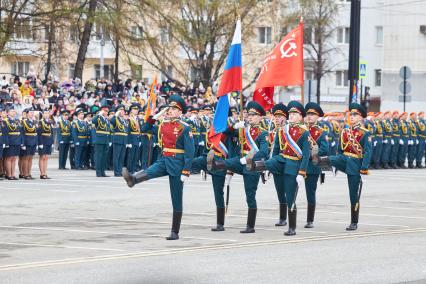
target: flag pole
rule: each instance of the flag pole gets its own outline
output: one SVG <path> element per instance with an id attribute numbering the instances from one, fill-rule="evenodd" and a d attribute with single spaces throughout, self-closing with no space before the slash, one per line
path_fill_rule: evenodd
<path id="1" fill-rule="evenodd" d="M 304 84 L 302 84 L 301 87 L 301 101 L 302 105 L 305 105 L 304 100 Z"/>
<path id="2" fill-rule="evenodd" d="M 304 92 L 304 65 L 303 63 L 303 68 L 302 72 L 303 72 L 302 77 L 303 81 L 302 79 L 301 92 L 301 101 L 302 105 L 305 105 Z M 304 35 L 304 25 L 303 14 L 300 18 L 300 20 L 299 25 L 300 23 L 303 25 L 302 32 L 302 36 L 301 34 L 302 40 L 303 43 Z M 304 57 L 303 52 L 303 46 L 302 49 L 302 61 Z"/>

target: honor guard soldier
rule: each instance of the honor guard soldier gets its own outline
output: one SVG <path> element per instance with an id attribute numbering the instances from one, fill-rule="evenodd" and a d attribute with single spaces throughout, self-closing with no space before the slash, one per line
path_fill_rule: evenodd
<path id="1" fill-rule="evenodd" d="M 202 114 L 203 114 L 200 119 L 200 138 L 198 144 L 201 150 L 205 147 L 207 131 L 212 123 L 212 111 L 213 109 L 211 105 L 206 105 L 202 107 Z"/>
<path id="2" fill-rule="evenodd" d="M 335 116 L 331 117 L 331 121 L 330 121 L 332 128 L 332 136 L 333 140 L 330 145 L 331 146 L 330 153 L 331 155 L 336 154 L 338 148 L 339 138 L 341 130 L 341 126 L 338 117 L 338 112 Z"/>
<path id="3" fill-rule="evenodd" d="M 409 125 L 410 131 L 410 137 L 408 149 L 408 167 L 410 168 L 414 168 L 414 162 L 416 158 L 417 151 L 419 142 L 418 137 L 418 133 L 419 131 L 417 122 L 417 115 L 415 112 L 411 112 L 413 113 L 410 113 Z"/>
<path id="4" fill-rule="evenodd" d="M 25 160 L 25 149 L 24 151 L 25 146 L 24 143 L 21 147 L 18 160 L 19 178 L 20 179 L 24 179 L 25 177 L 24 171 L 25 172 L 24 168 Z M 22 121 L 27 118 L 28 109 L 23 109 L 20 118 L 19 116 L 19 121 L 21 126 L 21 130 L 22 132 L 21 134 L 23 139 L 23 132 Z"/>
<path id="5" fill-rule="evenodd" d="M 367 114 L 367 117 L 365 121 L 365 128 L 370 132 L 370 136 L 372 141 L 372 145 L 374 145 L 374 143 L 376 140 L 376 129 L 374 121 L 374 114 L 375 113 L 371 112 Z M 372 147 L 371 156 L 372 157 L 374 157 L 374 147 Z M 370 162 L 369 169 L 373 168 L 373 166 L 374 166 L 372 162 Z"/>
<path id="6" fill-rule="evenodd" d="M 34 109 L 30 108 L 31 109 L 27 109 L 27 118 L 21 120 L 22 126 L 23 137 L 22 156 L 22 160 L 21 164 L 22 170 L 22 174 L 24 178 L 28 180 L 33 179 L 31 174 L 32 164 L 33 157 L 36 151 L 38 143 L 37 130 L 37 124 L 34 115 Z"/>
<path id="7" fill-rule="evenodd" d="M 351 224 L 345 229 L 349 231 L 356 230 L 359 218 L 360 199 L 362 188 L 362 182 L 361 175 L 369 175 L 368 166 L 370 162 L 371 154 L 371 140 L 369 131 L 362 127 L 362 119 L 366 117 L 367 115 L 365 108 L 357 103 L 351 103 L 349 107 L 350 113 L 350 118 L 347 125 L 343 129 L 340 136 L 339 150 L 339 154 L 335 156 L 324 157 L 320 157 L 320 164 L 323 165 L 331 165 L 330 164 L 340 171 L 346 173 L 348 181 L 351 207 Z"/>
<path id="8" fill-rule="evenodd" d="M 401 137 L 399 142 L 398 157 L 398 164 L 399 168 L 406 169 L 405 162 L 407 158 L 409 142 L 410 138 L 410 131 L 409 126 L 407 121 L 408 115 L 405 111 L 400 116 L 399 123 L 401 131 Z"/>
<path id="9" fill-rule="evenodd" d="M 108 112 L 108 118 L 109 124 L 110 130 L 109 128 L 110 133 L 110 137 L 108 145 L 107 156 L 107 170 L 113 170 L 113 149 L 112 145 L 113 131 L 113 127 L 111 124 L 111 120 L 115 115 L 115 110 L 112 106 Z"/>
<path id="10" fill-rule="evenodd" d="M 392 118 L 391 122 L 392 126 L 392 148 L 390 158 L 390 167 L 394 169 L 398 169 L 398 155 L 401 137 L 401 129 L 399 119 L 399 112 L 395 110 L 392 114 Z"/>
<path id="11" fill-rule="evenodd" d="M 118 177 L 122 176 L 122 172 L 126 151 L 126 146 L 128 143 L 128 124 L 124 117 L 125 110 L 123 105 L 119 105 L 116 109 L 116 112 L 114 116 L 111 120 L 111 124 L 113 127 L 113 135 L 112 139 L 113 147 L 113 160 L 114 176 Z"/>
<path id="12" fill-rule="evenodd" d="M 306 114 L 306 120 L 309 131 L 309 141 L 311 145 L 312 152 L 319 156 L 327 156 L 329 153 L 329 146 L 326 132 L 318 125 L 318 119 L 324 115 L 322 108 L 318 104 L 311 102 L 305 106 Z M 307 207 L 307 223 L 304 228 L 313 228 L 316 204 L 316 193 L 318 181 L 320 176 L 323 179 L 321 168 L 318 166 L 313 164 L 314 157 L 309 161 L 306 173 L 305 183 L 306 195 L 308 204 Z M 320 183 L 324 183 L 322 179 Z"/>
<path id="13" fill-rule="evenodd" d="M 391 113 L 392 112 L 388 111 L 384 113 L 383 128 L 383 147 L 381 160 L 383 168 L 386 169 L 390 169 L 389 162 L 392 148 L 393 140 L 393 135 L 391 119 Z"/>
<path id="14" fill-rule="evenodd" d="M 21 147 L 23 144 L 23 138 L 21 134 L 21 125 L 18 119 L 15 118 L 16 114 L 16 111 L 13 106 L 9 106 L 7 113 L 7 117 L 4 122 L 5 123 L 4 130 L 5 141 L 4 158 L 4 162 L 6 174 L 6 179 L 11 180 L 18 180 L 15 176 L 15 172 L 16 160 L 20 153 Z"/>
<path id="15" fill-rule="evenodd" d="M 62 170 L 66 170 L 66 164 L 72 138 L 71 137 L 71 124 L 69 120 L 69 111 L 65 109 L 61 111 L 61 115 L 58 122 L 57 138 L 59 145 L 59 169 Z"/>
<path id="16" fill-rule="evenodd" d="M 248 209 L 247 224 L 245 230 L 240 231 L 240 233 L 255 233 L 255 226 L 257 211 L 256 193 L 258 186 L 260 175 L 258 172 L 251 171 L 251 168 L 246 168 L 246 163 L 252 165 L 252 162 L 262 159 L 266 159 L 268 156 L 268 144 L 267 139 L 268 133 L 264 129 L 260 127 L 260 122 L 265 113 L 264 109 L 257 103 L 252 101 L 248 103 L 247 108 L 249 125 L 245 128 L 245 123 L 242 121 L 237 122 L 233 127 L 236 129 L 243 129 L 242 134 L 240 137 L 242 148 L 241 157 L 239 156 L 222 161 L 214 159 L 214 151 L 210 151 L 207 157 L 207 168 L 209 171 L 216 170 L 227 170 L 237 174 L 243 175 L 245 193 Z"/>
<path id="17" fill-rule="evenodd" d="M 188 107 L 188 111 L 189 115 L 186 121 L 190 127 L 193 137 L 195 149 L 195 157 L 201 156 L 203 153 L 205 148 L 206 147 L 198 145 L 201 140 L 200 133 L 200 124 L 198 116 L 198 108 L 194 107 Z M 206 139 L 206 137 L 203 138 Z"/>
<path id="18" fill-rule="evenodd" d="M 418 140 L 419 142 L 417 151 L 416 156 L 416 167 L 419 168 L 424 168 L 422 164 L 422 161 L 425 156 L 425 148 L 426 130 L 426 126 L 424 118 L 424 112 L 419 112 L 417 119 L 418 136 Z"/>
<path id="19" fill-rule="evenodd" d="M 145 113 L 145 107 L 140 109 L 139 114 L 139 119 L 141 132 L 141 136 L 140 157 L 140 164 L 141 170 L 142 170 L 146 169 L 150 164 L 151 159 L 152 161 L 152 152 L 153 136 L 150 132 L 144 131 L 145 127 L 144 126 L 148 125 L 148 123 L 144 121 Z"/>
<path id="20" fill-rule="evenodd" d="M 372 145 L 374 149 L 372 152 L 374 152 L 374 157 L 372 157 L 375 170 L 381 168 L 381 160 L 383 145 L 383 121 L 382 123 L 383 114 L 380 112 L 376 114 L 376 118 L 374 120 L 376 131 L 376 136 L 374 140 Z"/>
<path id="21" fill-rule="evenodd" d="M 98 112 L 98 108 L 96 108 L 92 114 L 92 112 L 88 112 L 85 117 L 85 120 L 88 127 L 88 143 L 87 148 L 88 150 L 85 158 L 86 158 L 85 162 L 86 168 L 90 169 L 95 170 L 95 165 L 94 148 L 95 130 L 92 124 L 92 119 L 94 115 L 95 117 L 97 110 Z"/>
<path id="22" fill-rule="evenodd" d="M 127 148 L 127 168 L 132 175 L 135 171 L 136 173 L 137 162 L 139 155 L 139 147 L 141 140 L 141 130 L 138 116 L 139 110 L 139 104 L 131 104 L 129 111 L 129 124 Z"/>
<path id="23" fill-rule="evenodd" d="M 75 165 L 77 170 L 83 170 L 84 163 L 87 153 L 88 137 L 89 139 L 88 132 L 88 128 L 87 124 L 84 120 L 84 110 L 79 108 L 76 112 L 77 120 L 73 121 L 72 125 L 72 129 L 71 131 L 73 140 L 75 147 Z"/>
<path id="24" fill-rule="evenodd" d="M 94 154 L 96 173 L 96 177 L 108 177 L 105 172 L 106 170 L 109 144 L 111 140 L 110 123 L 108 119 L 108 106 L 103 106 L 97 115 L 93 118 L 92 122 L 95 133 L 94 134 Z"/>
<path id="25" fill-rule="evenodd" d="M 177 95 L 172 95 L 169 99 L 169 107 L 162 112 L 167 111 L 167 117 L 161 123 L 158 130 L 159 144 L 162 150 L 162 156 L 151 166 L 147 170 L 143 170 L 134 174 L 130 174 L 126 168 L 123 168 L 123 177 L 129 187 L 147 180 L 169 175 L 170 190 L 173 209 L 173 217 L 171 233 L 167 240 L 178 240 L 183 208 L 183 186 L 185 181 L 189 178 L 192 160 L 194 157 L 194 146 L 191 132 L 189 126 L 180 119 L 180 116 L 186 112 L 186 105 L 183 99 Z M 151 126 L 162 113 L 157 114 L 149 121 Z"/>
<path id="26" fill-rule="evenodd" d="M 47 176 L 48 158 L 50 154 L 51 156 L 52 150 L 52 146 L 54 142 L 53 132 L 54 124 L 50 117 L 50 109 L 44 109 L 42 112 L 42 117 L 39 123 L 38 132 L 38 145 L 39 161 L 40 179 L 51 179 Z"/>

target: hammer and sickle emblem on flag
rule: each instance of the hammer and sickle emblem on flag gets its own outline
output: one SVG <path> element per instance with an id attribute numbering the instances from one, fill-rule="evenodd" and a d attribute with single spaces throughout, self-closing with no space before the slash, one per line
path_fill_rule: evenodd
<path id="1" fill-rule="evenodd" d="M 287 57 L 288 58 L 295 56 L 297 56 L 297 54 L 295 51 L 297 48 L 297 46 L 295 42 L 295 36 L 293 33 L 292 37 L 284 41 L 282 45 L 280 46 L 281 58 Z"/>

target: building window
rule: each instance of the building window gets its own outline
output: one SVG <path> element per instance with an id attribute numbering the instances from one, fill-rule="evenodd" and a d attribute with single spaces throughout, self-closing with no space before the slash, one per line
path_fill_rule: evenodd
<path id="1" fill-rule="evenodd" d="M 381 86 L 382 76 L 382 70 L 380 69 L 376 69 L 375 72 L 375 85 L 376 87 L 380 87 Z"/>
<path id="2" fill-rule="evenodd" d="M 311 27 L 305 27 L 304 34 L 304 44 L 312 44 L 312 37 L 313 31 Z"/>
<path id="3" fill-rule="evenodd" d="M 383 43 L 383 27 L 381 26 L 376 26 L 376 44 L 378 45 L 382 45 Z"/>
<path id="4" fill-rule="evenodd" d="M 29 71 L 30 62 L 12 62 L 11 65 L 11 73 L 15 75 L 17 75 L 21 77 L 26 77 Z"/>
<path id="5" fill-rule="evenodd" d="M 69 40 L 73 42 L 78 42 L 79 38 L 79 31 L 78 26 L 74 25 L 72 25 L 71 27 L 70 25 L 69 36 Z"/>
<path id="6" fill-rule="evenodd" d="M 340 87 L 344 87 L 348 86 L 348 71 L 346 70 L 338 70 L 340 71 L 336 71 L 336 86 Z"/>
<path id="7" fill-rule="evenodd" d="M 44 28 L 44 40 L 48 41 L 49 39 L 49 35 L 51 32 L 50 27 L 49 25 L 45 25 Z M 53 42 L 55 39 L 55 33 L 53 32 L 52 37 Z"/>
<path id="8" fill-rule="evenodd" d="M 258 30 L 258 42 L 261 44 L 270 44 L 272 41 L 272 28 L 270 27 L 259 27 Z"/>
<path id="9" fill-rule="evenodd" d="M 114 65 L 104 65 L 104 76 L 103 78 L 111 80 L 113 79 L 114 71 Z M 100 66 L 99 64 L 95 64 L 94 66 L 95 74 L 95 79 L 101 79 L 100 76 Z"/>
<path id="10" fill-rule="evenodd" d="M 16 39 L 31 39 L 32 37 L 32 28 L 31 21 L 28 19 L 17 19 L 15 24 L 14 37 Z"/>
<path id="11" fill-rule="evenodd" d="M 131 68 L 132 78 L 135 80 L 142 80 L 142 65 L 132 65 Z"/>
<path id="12" fill-rule="evenodd" d="M 166 44 L 170 42 L 170 37 L 171 39 L 170 33 L 170 29 L 166 28 L 161 28 L 160 31 L 160 40 L 161 44 Z"/>
<path id="13" fill-rule="evenodd" d="M 103 26 L 98 24 L 99 25 L 95 25 L 95 38 L 100 41 L 102 38 L 103 36 L 104 41 L 109 41 L 111 40 L 111 36 L 108 30 Z"/>
<path id="14" fill-rule="evenodd" d="M 143 28 L 139 26 L 132 26 L 131 29 L 132 37 L 135 39 L 142 39 L 143 35 Z"/>
<path id="15" fill-rule="evenodd" d="M 348 27 L 339 27 L 337 31 L 337 43 L 342 44 L 349 44 L 350 32 L 350 28 Z"/>
<path id="16" fill-rule="evenodd" d="M 69 65 L 68 70 L 68 77 L 70 78 L 74 78 L 75 66 L 75 64 L 69 64 L 68 67 Z"/>
<path id="17" fill-rule="evenodd" d="M 311 70 L 305 70 L 305 80 L 313 80 L 314 78 L 314 72 Z"/>
<path id="18" fill-rule="evenodd" d="M 163 81 L 167 81 L 169 76 L 171 79 L 173 76 L 173 66 L 171 65 L 169 65 L 167 66 L 166 75 L 163 73 L 161 75 L 161 80 Z"/>

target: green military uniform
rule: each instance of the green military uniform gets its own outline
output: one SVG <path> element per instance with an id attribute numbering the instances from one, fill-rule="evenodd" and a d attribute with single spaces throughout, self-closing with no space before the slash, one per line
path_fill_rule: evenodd
<path id="1" fill-rule="evenodd" d="M 59 145 L 59 169 L 63 170 L 66 169 L 66 164 L 72 138 L 71 137 L 71 124 L 68 118 L 69 113 L 66 109 L 61 111 L 61 116 L 58 123 L 57 138 Z"/>
<path id="2" fill-rule="evenodd" d="M 122 176 L 122 172 L 126 151 L 126 146 L 128 142 L 128 125 L 127 121 L 123 118 L 119 116 L 119 112 L 124 110 L 124 106 L 121 105 L 117 107 L 115 116 L 110 121 L 113 128 L 112 140 L 113 146 L 113 160 L 114 176 L 118 177 Z"/>
<path id="3" fill-rule="evenodd" d="M 107 177 L 105 172 L 107 167 L 107 159 L 108 155 L 107 154 L 110 141 L 110 134 L 111 136 L 110 127 L 110 123 L 107 117 L 105 117 L 101 114 L 98 113 L 93 119 L 92 122 L 94 130 L 94 153 L 96 172 L 96 177 Z M 101 108 L 101 112 L 108 113 L 108 107 L 105 106 Z"/>

